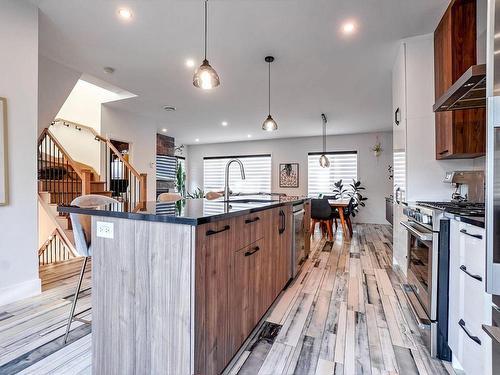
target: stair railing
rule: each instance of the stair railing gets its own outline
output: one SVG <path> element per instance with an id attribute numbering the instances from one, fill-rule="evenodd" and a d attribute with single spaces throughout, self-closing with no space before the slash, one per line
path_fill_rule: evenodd
<path id="1" fill-rule="evenodd" d="M 38 153 L 37 164 L 39 191 L 50 191 L 50 203 L 69 205 L 76 196 L 87 193 L 83 187 L 85 181 L 89 178 L 89 174 L 87 170 L 83 169 L 75 162 L 64 148 L 47 128 L 42 131 L 38 141 Z"/>
<path id="2" fill-rule="evenodd" d="M 85 130 L 91 133 L 95 140 L 100 142 L 101 146 L 101 167 L 100 180 L 106 183 L 106 190 L 111 191 L 113 197 L 125 203 L 132 211 L 139 207 L 143 207 L 147 199 L 147 174 L 138 172 L 125 158 L 121 152 L 114 146 L 110 139 L 104 137 L 99 134 L 91 127 L 66 120 L 58 118 L 53 123 L 60 123 L 66 126 L 75 128 L 77 131 Z M 89 185 L 90 190 L 90 181 L 86 178 L 85 183 Z"/>
<path id="3" fill-rule="evenodd" d="M 42 245 L 38 251 L 39 265 L 44 265 L 56 263 L 65 261 L 76 257 L 76 255 L 73 251 L 71 246 L 67 244 L 64 238 L 59 231 L 60 230 L 56 228 Z"/>

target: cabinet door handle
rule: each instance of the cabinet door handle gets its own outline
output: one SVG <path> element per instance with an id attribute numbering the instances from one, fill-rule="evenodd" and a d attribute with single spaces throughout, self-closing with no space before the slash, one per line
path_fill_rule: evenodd
<path id="1" fill-rule="evenodd" d="M 443 155 L 448 153 L 450 151 L 448 149 L 440 152 L 439 151 L 439 155 Z"/>
<path id="2" fill-rule="evenodd" d="M 260 247 L 258 246 L 257 245 L 254 249 L 249 251 L 245 252 L 244 256 L 250 256 L 254 254 L 260 250 Z"/>
<path id="3" fill-rule="evenodd" d="M 465 229 L 461 229 L 463 230 L 460 230 L 460 233 L 473 237 L 477 239 L 482 239 L 483 237 L 483 236 L 478 234 L 474 234 L 468 233 Z"/>
<path id="4" fill-rule="evenodd" d="M 394 115 L 394 120 L 396 125 L 399 125 L 400 123 L 399 112 L 400 114 L 400 108 L 398 107 L 395 112 Z"/>
<path id="5" fill-rule="evenodd" d="M 280 222 L 279 234 L 280 234 L 284 233 L 285 229 L 285 215 L 283 211 L 281 209 L 279 213 L 280 215 Z"/>
<path id="6" fill-rule="evenodd" d="M 260 217 L 257 217 L 253 219 L 247 219 L 245 220 L 245 224 L 247 224 L 255 222 L 260 220 Z"/>
<path id="7" fill-rule="evenodd" d="M 458 323 L 460 326 L 464 331 L 470 339 L 477 343 L 479 345 L 481 345 L 481 340 L 476 336 L 471 335 L 471 333 L 466 329 L 465 325 L 465 321 L 462 319 L 460 319 L 460 321 Z"/>
<path id="8" fill-rule="evenodd" d="M 230 226 L 228 225 L 227 224 L 224 228 L 217 231 L 212 230 L 208 230 L 206 233 L 206 236 L 214 235 L 228 230 L 230 229 Z"/>
<path id="9" fill-rule="evenodd" d="M 467 271 L 467 269 L 465 265 L 461 265 L 460 268 L 461 272 L 462 271 L 472 278 L 478 280 L 478 281 L 482 281 L 482 277 L 478 275 L 471 274 L 471 273 Z"/>

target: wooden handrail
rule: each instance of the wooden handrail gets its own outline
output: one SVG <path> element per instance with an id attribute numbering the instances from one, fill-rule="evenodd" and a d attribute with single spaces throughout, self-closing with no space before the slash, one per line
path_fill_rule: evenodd
<path id="1" fill-rule="evenodd" d="M 83 179 L 83 174 L 81 169 L 79 165 L 74 161 L 70 155 L 50 131 L 48 128 L 45 128 L 41 133 L 38 139 L 38 145 L 39 147 L 41 143 L 45 137 L 46 136 L 48 136 L 54 143 L 59 149 L 65 158 L 67 159 L 68 163 L 73 169 L 76 172 L 80 179 Z"/>
<path id="2" fill-rule="evenodd" d="M 111 150 L 115 155 L 131 172 L 136 178 L 141 179 L 141 175 L 128 161 L 124 159 L 122 154 L 118 151 L 109 138 L 106 138 L 97 133 L 97 131 L 93 128 L 85 125 L 70 121 L 59 118 L 54 119 L 54 123 L 64 123 L 73 125 L 73 126 L 88 130 L 95 138 L 97 140 L 104 142 Z"/>

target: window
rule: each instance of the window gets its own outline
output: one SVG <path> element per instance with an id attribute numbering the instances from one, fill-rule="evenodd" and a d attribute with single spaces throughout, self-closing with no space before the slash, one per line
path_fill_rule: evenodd
<path id="1" fill-rule="evenodd" d="M 176 174 L 177 162 L 177 158 L 172 156 L 160 155 L 156 155 L 156 180 L 166 180 L 171 181 L 175 180 Z"/>
<path id="2" fill-rule="evenodd" d="M 237 158 L 241 160 L 244 166 L 246 178 L 245 180 L 241 180 L 240 169 L 237 163 L 233 163 L 230 168 L 229 179 L 229 184 L 232 191 L 240 193 L 271 193 L 271 155 L 265 155 L 238 156 L 230 157 L 204 157 L 204 191 L 223 191 L 225 183 L 225 169 L 227 162 L 233 158 Z"/>
<path id="3" fill-rule="evenodd" d="M 319 158 L 322 153 L 315 152 L 308 154 L 308 192 L 309 196 L 318 196 L 321 194 L 330 194 L 333 189 L 334 183 L 341 179 L 343 180 L 344 186 L 350 184 L 353 179 L 357 180 L 357 151 L 346 151 L 344 152 L 330 152 L 326 154 L 330 162 L 330 168 L 322 168 L 319 163 Z"/>

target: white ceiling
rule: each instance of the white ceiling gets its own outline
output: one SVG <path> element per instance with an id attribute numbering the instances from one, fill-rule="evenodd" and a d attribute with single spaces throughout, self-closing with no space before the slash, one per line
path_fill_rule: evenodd
<path id="1" fill-rule="evenodd" d="M 433 31 L 449 0 L 209 0 L 209 60 L 221 77 L 221 86 L 207 93 L 192 86 L 193 69 L 185 67 L 185 59 L 193 58 L 199 66 L 203 56 L 203 2 L 199 0 L 106 0 L 33 0 L 40 8 L 40 53 L 60 62 L 134 93 L 138 97 L 111 104 L 116 107 L 153 118 L 159 129 L 166 127 L 179 143 L 193 144 L 196 137 L 203 143 L 233 141 L 247 139 L 247 134 L 252 134 L 252 139 L 262 139 L 319 135 L 321 131 L 321 112 L 326 113 L 329 119 L 328 134 L 359 133 L 391 129 L 391 70 L 399 39 Z M 272 113 L 280 129 L 273 133 L 262 132 L 261 125 L 267 114 L 267 68 L 264 58 L 268 53 L 276 57 L 272 67 Z M 339 30 L 345 20 L 352 20 L 359 26 L 356 34 L 346 37 Z M 128 22 L 116 16 L 120 7 L 130 8 L 134 17 Z M 102 71 L 105 65 L 117 69 L 111 76 Z M 177 112 L 165 112 L 162 105 L 177 106 Z M 220 126 L 224 120 L 229 122 L 229 127 Z"/>

